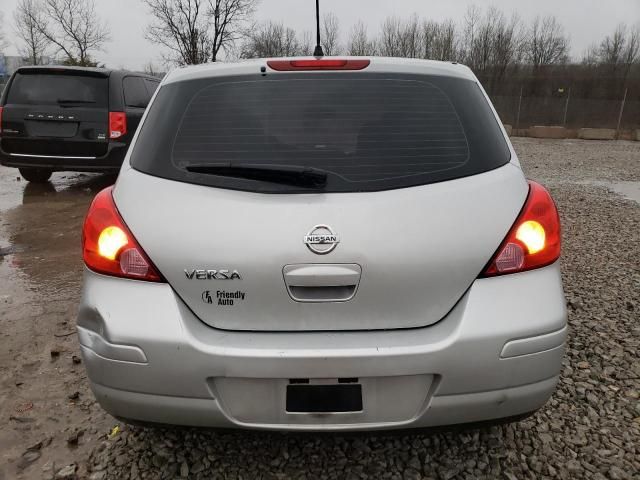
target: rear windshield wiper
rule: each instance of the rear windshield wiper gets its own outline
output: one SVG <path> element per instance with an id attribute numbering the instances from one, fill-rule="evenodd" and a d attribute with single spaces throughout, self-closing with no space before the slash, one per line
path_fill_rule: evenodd
<path id="1" fill-rule="evenodd" d="M 312 188 L 321 188 L 325 186 L 328 174 L 324 171 L 310 167 L 300 166 L 272 165 L 248 164 L 239 165 L 227 164 L 207 164 L 197 165 L 186 165 L 186 170 L 193 173 L 239 178 Z"/>

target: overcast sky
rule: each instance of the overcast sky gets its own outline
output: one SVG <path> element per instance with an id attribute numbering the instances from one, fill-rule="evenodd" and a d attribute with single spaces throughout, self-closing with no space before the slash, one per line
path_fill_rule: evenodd
<path id="1" fill-rule="evenodd" d="M 572 54 L 579 58 L 588 47 L 615 29 L 619 22 L 640 25 L 640 0 L 325 0 L 321 0 L 321 7 L 324 12 L 332 11 L 340 18 L 343 38 L 354 23 L 361 19 L 368 25 L 371 34 L 376 33 L 381 23 L 387 16 L 394 15 L 406 17 L 414 13 L 437 20 L 451 18 L 457 22 L 461 21 L 468 6 L 474 4 L 480 7 L 495 6 L 510 14 L 516 10 L 525 22 L 538 15 L 555 14 L 571 36 Z M 96 55 L 97 59 L 111 67 L 122 67 L 132 69 L 140 69 L 150 61 L 160 64 L 160 49 L 144 40 L 144 31 L 148 22 L 147 9 L 141 0 L 96 0 L 97 9 L 104 20 L 108 21 L 112 34 L 112 40 L 105 46 L 105 51 Z M 272 20 L 281 21 L 299 31 L 314 29 L 314 0 L 261 0 L 255 20 Z M 9 41 L 13 41 L 13 11 L 19 0 L 0 0 L 0 9 L 4 14 L 3 30 Z M 5 53 L 17 54 L 13 45 Z"/>

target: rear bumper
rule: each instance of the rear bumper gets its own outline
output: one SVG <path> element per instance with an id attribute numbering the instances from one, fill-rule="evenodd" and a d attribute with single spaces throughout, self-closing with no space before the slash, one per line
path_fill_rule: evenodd
<path id="1" fill-rule="evenodd" d="M 204 399 L 151 395 L 114 389 L 96 384 L 91 384 L 94 394 L 104 409 L 119 418 L 163 425 L 182 425 L 217 428 L 242 428 L 275 430 L 324 431 L 374 430 L 418 428 L 427 428 L 496 421 L 519 416 L 539 409 L 553 393 L 557 382 L 557 377 L 532 384 L 496 391 L 433 397 L 425 410 L 405 421 L 381 423 L 377 422 L 354 424 L 341 423 L 337 421 L 303 425 L 299 424 L 259 424 L 241 423 L 228 416 L 212 399 Z"/>
<path id="2" fill-rule="evenodd" d="M 115 172 L 119 171 L 127 152 L 127 144 L 116 142 L 109 142 L 106 154 L 101 156 L 69 156 L 50 154 L 52 155 L 33 155 L 21 153 L 7 153 L 0 148 L 0 165 L 17 168 L 33 168 L 50 169 L 54 171 L 110 172 Z"/>
<path id="3" fill-rule="evenodd" d="M 558 264 L 541 269 L 503 277 L 477 280 L 448 316 L 436 325 L 418 329 L 392 331 L 325 333 L 261 333 L 220 331 L 200 323 L 168 286 L 109 278 L 87 271 L 78 321 L 79 341 L 92 388 L 101 405 L 115 416 L 146 422 L 226 428 L 233 427 L 286 430 L 359 430 L 428 427 L 485 421 L 520 415 L 541 408 L 551 395 L 559 376 L 567 332 L 566 314 Z M 332 382 L 339 378 L 358 378 L 363 387 L 363 412 L 315 415 L 286 413 L 284 404 L 288 380 L 302 378 L 315 382 Z"/>

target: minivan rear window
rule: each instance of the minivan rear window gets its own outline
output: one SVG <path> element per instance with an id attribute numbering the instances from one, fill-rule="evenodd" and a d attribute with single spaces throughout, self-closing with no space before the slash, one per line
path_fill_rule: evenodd
<path id="1" fill-rule="evenodd" d="M 80 106 L 88 108 L 108 108 L 108 77 L 92 76 L 77 74 L 39 73 L 17 73 L 10 84 L 6 104 L 33 105 L 44 105 Z"/>
<path id="2" fill-rule="evenodd" d="M 148 114 L 132 154 L 131 163 L 134 168 L 153 175 L 180 181 L 224 188 L 271 193 L 309 192 L 309 188 L 275 182 L 260 178 L 241 178 L 220 175 L 221 169 L 237 167 L 254 168 L 309 168 L 327 173 L 327 182 L 312 187 L 327 192 L 377 191 L 420 185 L 463 177 L 487 171 L 506 164 L 510 159 L 509 149 L 489 104 L 477 84 L 469 80 L 438 76 L 363 73 L 306 73 L 281 75 L 201 79 L 170 84 L 162 87 Z M 213 174 L 207 170 L 207 166 L 217 167 Z"/>

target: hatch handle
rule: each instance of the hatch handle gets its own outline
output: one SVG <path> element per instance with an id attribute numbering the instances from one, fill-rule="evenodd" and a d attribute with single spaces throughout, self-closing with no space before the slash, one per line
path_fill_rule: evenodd
<path id="1" fill-rule="evenodd" d="M 342 302 L 350 300 L 355 296 L 361 278 L 362 270 L 359 264 L 301 264 L 299 265 L 288 265 L 283 268 L 284 281 L 289 294 L 293 300 L 300 302 Z"/>

